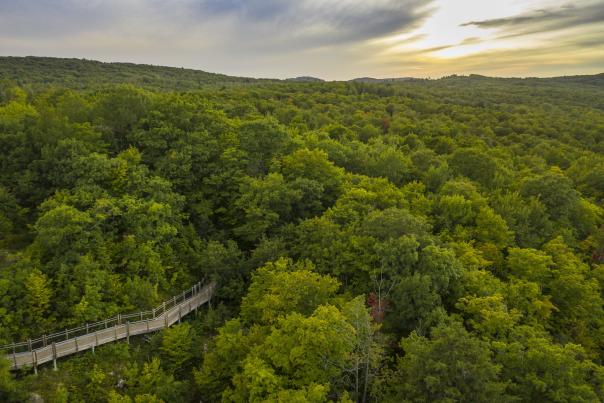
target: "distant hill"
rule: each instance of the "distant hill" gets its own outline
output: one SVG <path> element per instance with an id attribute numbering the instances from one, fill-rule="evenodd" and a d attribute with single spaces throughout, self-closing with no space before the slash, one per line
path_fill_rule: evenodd
<path id="1" fill-rule="evenodd" d="M 600 86 L 604 86 L 604 73 L 599 74 L 591 75 L 563 76 L 541 78 L 537 77 L 528 77 L 524 78 L 512 77 L 507 78 L 501 77 L 491 77 L 475 74 L 471 74 L 467 76 L 461 75 L 453 75 L 444 77 L 436 81 L 448 81 L 452 82 L 456 81 L 469 82 L 504 82 L 514 84 L 580 84 Z"/>
<path id="2" fill-rule="evenodd" d="M 191 69 L 128 63 L 108 63 L 91 60 L 70 58 L 0 56 L 0 80 L 10 80 L 18 85 L 32 88 L 52 86 L 63 86 L 76 89 L 94 88 L 105 85 L 127 83 L 146 88 L 165 90 L 193 90 L 202 86 L 288 82 L 311 83 L 326 82 L 318 77 L 303 76 L 281 80 L 277 80 L 237 77 Z M 433 80 L 408 77 L 387 78 L 360 77 L 347 81 L 368 84 L 399 84 L 422 85 L 429 82 L 429 85 L 464 86 L 470 83 L 478 85 L 494 85 L 501 83 L 528 86 L 545 84 L 562 85 L 580 85 L 586 87 L 604 87 L 604 73 L 593 75 L 567 76 L 547 78 L 496 78 L 473 74 L 467 76 L 455 75 Z"/>
<path id="3" fill-rule="evenodd" d="M 415 80 L 417 79 L 411 77 L 389 78 L 381 78 L 363 77 L 359 77 L 361 78 L 356 78 L 348 81 L 352 82 L 371 83 L 391 83 L 404 81 Z"/>
<path id="4" fill-rule="evenodd" d="M 604 86 L 604 73 L 593 75 L 585 75 L 569 76 L 555 77 L 548 80 L 551 80 L 561 82 L 569 82 L 581 84 L 593 85 L 600 86 Z"/>
<path id="5" fill-rule="evenodd" d="M 410 81 L 423 82 L 427 81 L 432 82 L 469 82 L 478 83 L 476 82 L 487 83 L 504 82 L 514 84 L 534 84 L 541 83 L 580 84 L 600 86 L 604 86 L 604 73 L 593 75 L 588 75 L 566 76 L 541 78 L 535 77 L 518 78 L 516 77 L 491 77 L 477 74 L 463 75 L 455 75 L 447 76 L 437 79 L 423 79 L 410 77 L 388 78 L 382 78 L 362 77 L 353 79 L 347 81 L 373 84 L 406 82 Z"/>
<path id="6" fill-rule="evenodd" d="M 300 76 L 302 77 L 289 78 L 284 81 L 297 82 L 324 82 L 325 80 L 318 78 L 310 76 Z"/>
<path id="7" fill-rule="evenodd" d="M 236 77 L 190 69 L 128 63 L 107 63 L 91 60 L 42 57 L 33 57 L 0 57 L 0 80 L 7 79 L 15 82 L 19 85 L 38 86 L 66 86 L 72 88 L 87 88 L 101 85 L 127 83 L 143 87 L 167 90 L 187 90 L 210 84 L 251 83 L 270 80 L 261 80 L 252 78 Z"/>

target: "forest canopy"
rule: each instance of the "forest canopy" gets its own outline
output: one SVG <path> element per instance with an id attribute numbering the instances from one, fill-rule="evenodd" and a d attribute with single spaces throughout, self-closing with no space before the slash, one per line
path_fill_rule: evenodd
<path id="1" fill-rule="evenodd" d="M 0 401 L 21 401 L 34 392 L 48 401 L 170 402 L 179 401 L 394 401 L 604 401 L 604 87 L 600 76 L 548 79 L 494 79 L 476 76 L 383 83 L 278 81 L 242 79 L 177 69 L 68 60 L 2 58 L 0 64 L 0 346 L 116 315 L 150 308 L 195 283 L 217 281 L 212 307 L 179 325 L 128 345 L 121 342 L 59 362 L 59 371 L 9 372 L 9 362 L 0 357 Z"/>

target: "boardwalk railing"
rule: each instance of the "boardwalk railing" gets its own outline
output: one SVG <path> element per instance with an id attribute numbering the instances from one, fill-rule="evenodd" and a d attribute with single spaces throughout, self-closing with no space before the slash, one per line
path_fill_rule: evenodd
<path id="1" fill-rule="evenodd" d="M 51 361 L 56 366 L 56 359 L 89 349 L 93 349 L 97 346 L 125 338 L 129 341 L 130 336 L 142 334 L 159 330 L 180 321 L 182 317 L 188 314 L 210 300 L 215 288 L 215 282 L 202 287 L 199 282 L 189 289 L 175 296 L 152 310 L 129 314 L 119 314 L 115 317 L 98 322 L 66 330 L 24 342 L 16 343 L 0 346 L 0 355 L 4 354 L 12 362 L 12 369 L 16 369 L 26 366 L 33 366 L 36 371 L 38 365 Z"/>

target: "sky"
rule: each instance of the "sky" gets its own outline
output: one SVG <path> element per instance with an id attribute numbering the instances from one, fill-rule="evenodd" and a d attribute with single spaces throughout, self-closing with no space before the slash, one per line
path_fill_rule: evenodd
<path id="1" fill-rule="evenodd" d="M 439 77 L 454 74 L 480 74 L 492 76 L 551 76 L 604 73 L 604 0 L 257 0 L 0 0 L 0 55 L 70 57 L 184 67 L 239 76 L 281 78 L 311 75 L 332 81 L 359 77 Z"/>

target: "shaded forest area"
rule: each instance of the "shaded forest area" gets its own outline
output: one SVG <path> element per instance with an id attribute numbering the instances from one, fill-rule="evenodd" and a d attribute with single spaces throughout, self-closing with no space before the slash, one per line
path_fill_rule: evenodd
<path id="1" fill-rule="evenodd" d="M 240 79 L 188 70 L 116 64 L 106 68 L 97 62 L 3 57 L 0 63 L 0 283 L 0 345 L 131 311 L 148 309 L 199 281 L 218 281 L 214 305 L 194 319 L 148 338 L 111 345 L 59 362 L 59 370 L 9 372 L 9 361 L 0 360 L 0 401 L 21 401 L 34 392 L 50 402 L 271 401 L 275 402 L 530 401 L 604 401 L 604 88 L 601 75 L 547 79 L 497 79 L 475 76 L 374 84 L 359 82 L 314 83 Z"/>

